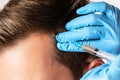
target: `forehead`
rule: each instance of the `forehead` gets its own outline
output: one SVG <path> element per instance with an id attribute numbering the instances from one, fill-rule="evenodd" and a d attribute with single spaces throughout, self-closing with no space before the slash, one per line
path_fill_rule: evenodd
<path id="1" fill-rule="evenodd" d="M 19 40 L 17 43 L 16 47 L 20 47 L 24 49 L 25 50 L 31 51 L 40 52 L 48 54 L 49 53 L 53 53 L 54 51 L 54 45 L 53 47 L 54 39 L 49 35 L 45 34 L 33 33 L 35 34 L 31 34 L 24 39 L 23 40 Z"/>
<path id="2" fill-rule="evenodd" d="M 49 61 L 53 60 L 54 58 L 54 56 L 53 56 L 55 52 L 55 48 L 53 47 L 56 47 L 52 44 L 54 44 L 54 39 L 49 36 L 45 34 L 40 35 L 38 34 L 32 34 L 23 39 L 17 41 L 15 45 L 11 47 L 4 51 L 4 54 L 11 55 L 17 54 L 16 55 L 16 56 L 19 55 L 21 55 L 17 57 L 21 57 L 20 56 L 23 58 L 30 59 L 34 58 L 38 59 L 37 58 L 41 60 L 42 62 L 43 60 L 46 61 L 43 59 L 50 59 Z"/>

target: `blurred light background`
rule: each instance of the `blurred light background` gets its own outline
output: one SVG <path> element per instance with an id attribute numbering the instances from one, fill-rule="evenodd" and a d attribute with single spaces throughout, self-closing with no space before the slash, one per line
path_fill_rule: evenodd
<path id="1" fill-rule="evenodd" d="M 10 0 L 0 0 L 0 12 L 4 7 L 9 1 Z"/>
<path id="2" fill-rule="evenodd" d="M 119 8 L 120 8 L 120 0 L 89 0 L 91 1 L 98 2 L 99 1 L 103 1 L 113 5 Z"/>
<path id="3" fill-rule="evenodd" d="M 92 1 L 96 2 L 100 1 L 104 1 L 117 7 L 120 8 L 120 0 L 89 0 Z M 4 7 L 10 0 L 0 0 L 0 9 L 1 11 Z"/>

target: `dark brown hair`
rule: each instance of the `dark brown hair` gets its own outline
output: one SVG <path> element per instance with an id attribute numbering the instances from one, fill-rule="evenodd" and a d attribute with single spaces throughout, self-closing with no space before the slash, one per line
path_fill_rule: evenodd
<path id="1" fill-rule="evenodd" d="M 10 0 L 10 1 L 0 13 L 0 46 L 2 47 L 6 45 L 11 44 L 16 40 L 21 38 L 25 36 L 30 32 L 37 32 L 49 34 L 54 34 L 54 35 L 62 31 L 65 31 L 64 26 L 66 22 L 77 16 L 75 12 L 77 8 L 83 6 L 89 2 L 86 0 Z M 76 53 L 64 52 L 57 50 L 57 55 L 56 59 L 62 64 L 69 68 L 71 71 L 75 79 L 75 80 L 79 80 L 79 79 L 82 75 L 83 69 L 88 65 L 91 60 L 89 62 L 89 56 L 90 58 L 92 56 L 85 53 Z M 90 59 L 94 59 L 93 55 Z"/>

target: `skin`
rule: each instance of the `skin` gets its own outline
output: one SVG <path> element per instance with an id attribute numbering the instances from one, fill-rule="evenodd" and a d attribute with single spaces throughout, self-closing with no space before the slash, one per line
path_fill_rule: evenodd
<path id="1" fill-rule="evenodd" d="M 0 60 L 0 80 L 73 80 L 73 77 L 70 70 L 68 68 L 61 64 L 56 61 L 54 57 L 55 53 L 54 48 L 54 46 L 50 44 L 55 42 L 47 35 L 45 34 L 40 35 L 38 34 L 33 33 L 35 34 L 30 34 L 27 38 L 17 41 L 15 45 L 7 48 L 2 52 L 1 51 Z"/>

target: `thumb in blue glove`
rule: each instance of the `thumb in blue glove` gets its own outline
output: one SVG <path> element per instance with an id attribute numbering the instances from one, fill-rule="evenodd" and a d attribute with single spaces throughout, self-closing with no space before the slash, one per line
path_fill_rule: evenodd
<path id="1" fill-rule="evenodd" d="M 83 52 L 82 48 L 80 47 L 84 44 L 86 44 L 97 48 L 114 54 L 115 55 L 120 52 L 120 10 L 117 8 L 104 2 L 92 2 L 77 10 L 77 14 L 84 14 L 84 16 L 80 16 L 74 19 L 67 23 L 65 27 L 67 31 L 62 33 L 59 33 L 56 37 L 57 43 L 58 41 L 57 46 L 60 50 L 74 52 Z M 95 14 L 95 12 L 99 12 L 103 14 Z"/>
<path id="2" fill-rule="evenodd" d="M 87 72 L 80 80 L 120 80 L 120 55 L 110 64 L 104 64 L 101 66 L 95 68 Z"/>

